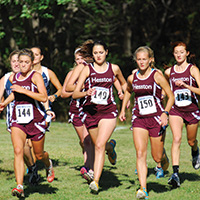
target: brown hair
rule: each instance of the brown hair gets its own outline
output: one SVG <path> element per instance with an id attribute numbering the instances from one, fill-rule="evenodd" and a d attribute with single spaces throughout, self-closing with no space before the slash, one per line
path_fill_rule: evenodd
<path id="1" fill-rule="evenodd" d="M 91 39 L 86 40 L 83 44 L 82 44 L 80 48 L 81 48 L 80 52 L 84 59 L 87 63 L 93 62 L 92 53 L 92 47 L 94 43 L 95 42 Z"/>
<path id="2" fill-rule="evenodd" d="M 20 50 L 15 50 L 11 52 L 9 56 L 9 60 L 13 59 L 12 58 L 12 56 L 17 55 L 15 54 L 19 55 Z"/>
<path id="3" fill-rule="evenodd" d="M 34 57 L 34 55 L 32 51 L 31 50 L 31 49 L 26 48 L 21 50 L 20 51 L 18 57 L 22 56 L 20 55 L 25 55 L 30 57 L 33 63 Z"/>

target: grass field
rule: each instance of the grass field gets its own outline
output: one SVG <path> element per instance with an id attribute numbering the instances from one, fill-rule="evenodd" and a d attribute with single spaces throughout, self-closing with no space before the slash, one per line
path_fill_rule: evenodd
<path id="1" fill-rule="evenodd" d="M 28 184 L 28 177 L 26 174 L 24 181 L 25 195 L 25 199 L 30 200 L 86 200 L 128 200 L 135 199 L 135 193 L 139 186 L 139 182 L 137 177 L 134 173 L 136 163 L 134 146 L 131 131 L 129 130 L 129 126 L 118 125 L 112 136 L 117 142 L 116 149 L 118 158 L 117 159 L 117 163 L 114 167 L 109 163 L 108 159 L 106 159 L 103 172 L 100 181 L 100 193 L 96 195 L 91 194 L 88 185 L 85 180 L 81 178 L 79 170 L 83 163 L 83 158 L 77 136 L 71 124 L 53 122 L 51 125 L 50 132 L 46 134 L 45 150 L 48 151 L 53 162 L 55 173 L 55 180 L 51 183 L 46 182 L 45 172 L 42 163 L 38 163 L 39 167 L 40 181 L 40 185 L 33 187 Z M 150 153 L 150 146 L 148 146 L 148 173 L 147 186 L 149 194 L 149 199 L 156 200 L 196 200 L 200 199 L 200 170 L 193 170 L 191 162 L 191 152 L 186 140 L 185 130 L 184 128 L 181 150 L 180 171 L 181 183 L 181 187 L 177 189 L 172 189 L 168 186 L 167 181 L 172 172 L 171 164 L 163 179 L 155 179 L 154 170 L 155 164 Z M 5 120 L 0 120 L 0 196 L 0 200 L 17 199 L 16 197 L 11 197 L 11 191 L 16 185 L 13 167 L 13 151 L 9 133 L 6 130 Z M 172 138 L 170 128 L 168 127 L 165 147 L 169 157 L 171 159 L 170 152 Z M 197 135 L 200 142 L 200 134 Z"/>

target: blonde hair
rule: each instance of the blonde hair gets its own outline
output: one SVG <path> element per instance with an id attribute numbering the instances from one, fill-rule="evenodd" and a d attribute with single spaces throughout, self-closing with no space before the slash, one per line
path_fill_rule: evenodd
<path id="1" fill-rule="evenodd" d="M 152 58 L 152 62 L 150 63 L 150 67 L 153 68 L 155 68 L 155 64 L 154 53 L 152 49 L 150 47 L 146 46 L 142 46 L 138 48 L 137 48 L 134 53 L 133 56 L 133 60 L 136 61 L 137 57 L 137 53 L 143 51 L 143 52 L 147 52 L 150 59 L 151 58 Z"/>

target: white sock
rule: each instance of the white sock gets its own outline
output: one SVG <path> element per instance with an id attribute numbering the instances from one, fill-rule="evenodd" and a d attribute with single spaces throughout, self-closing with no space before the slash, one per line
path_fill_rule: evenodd
<path id="1" fill-rule="evenodd" d="M 17 185 L 17 189 L 23 189 L 23 185 L 19 184 Z"/>

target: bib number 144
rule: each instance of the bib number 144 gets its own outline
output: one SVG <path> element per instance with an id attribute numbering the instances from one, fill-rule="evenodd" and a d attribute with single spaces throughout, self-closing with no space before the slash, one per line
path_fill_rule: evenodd
<path id="1" fill-rule="evenodd" d="M 33 121 L 34 116 L 33 115 L 33 105 L 31 104 L 23 104 L 21 105 L 17 105 L 16 108 L 16 115 L 17 123 L 22 124 L 26 124 L 30 122 L 32 119 Z"/>

